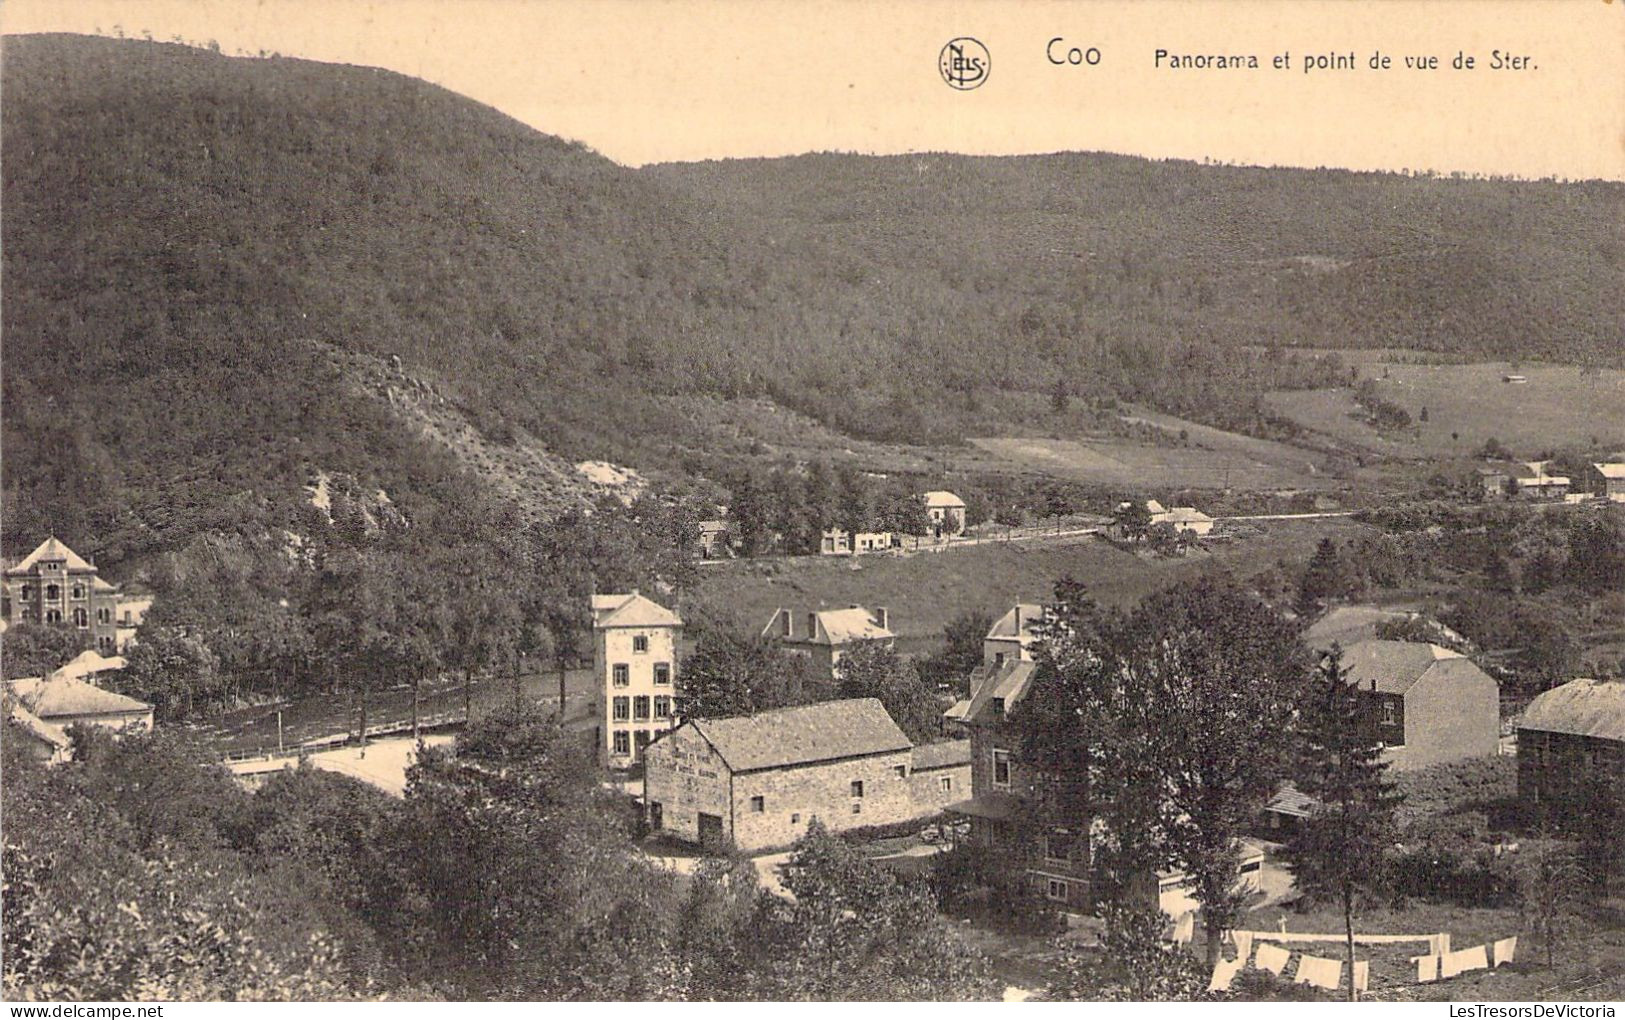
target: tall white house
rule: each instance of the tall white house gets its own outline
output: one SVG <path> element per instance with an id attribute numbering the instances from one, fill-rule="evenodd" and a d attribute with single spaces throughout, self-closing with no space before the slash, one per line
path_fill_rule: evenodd
<path id="1" fill-rule="evenodd" d="M 607 767 L 625 769 L 642 760 L 644 750 L 654 738 L 672 728 L 676 712 L 678 653 L 683 622 L 674 612 L 635 592 L 628 594 L 594 595 L 591 602 L 594 633 L 594 668 L 601 690 L 598 736 L 600 762 Z"/>

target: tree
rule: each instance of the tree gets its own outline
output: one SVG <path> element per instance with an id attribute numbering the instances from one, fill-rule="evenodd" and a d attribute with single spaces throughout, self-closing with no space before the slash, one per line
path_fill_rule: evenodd
<path id="1" fill-rule="evenodd" d="M 3 662 L 4 679 L 8 680 L 26 677 L 42 677 L 65 664 L 89 646 L 87 634 L 72 628 L 23 622 L 12 626 L 0 635 L 0 662 Z"/>
<path id="2" fill-rule="evenodd" d="M 1300 790 L 1315 800 L 1315 807 L 1287 843 L 1285 853 L 1299 890 L 1310 896 L 1336 898 L 1343 912 L 1349 973 L 1354 973 L 1353 917 L 1356 895 L 1381 877 L 1383 855 L 1379 850 L 1392 842 L 1399 798 L 1386 778 L 1387 764 L 1360 692 L 1349 681 L 1338 646 L 1318 664 L 1317 675 L 1304 702 L 1300 730 L 1304 747 L 1296 781 Z M 1351 981 L 1349 995 L 1356 996 Z"/>
<path id="3" fill-rule="evenodd" d="M 1163 521 L 1150 526 L 1145 535 L 1149 547 L 1156 555 L 1169 556 L 1177 554 L 1183 548 L 1182 531 L 1169 522 Z"/>
<path id="4" fill-rule="evenodd" d="M 922 678 L 930 679 L 939 689 L 949 685 L 964 686 L 960 682 L 983 663 L 983 643 L 995 620 L 991 613 L 981 610 L 967 610 L 957 615 L 944 626 L 944 646 L 940 651 L 919 663 Z"/>
<path id="5" fill-rule="evenodd" d="M 907 736 L 916 743 L 928 742 L 940 736 L 942 706 L 921 680 L 917 668 L 900 657 L 892 647 L 877 641 L 865 641 L 848 648 L 841 657 L 836 669 L 838 695 L 843 698 L 877 698 Z"/>
<path id="6" fill-rule="evenodd" d="M 185 718 L 192 715 L 200 699 L 207 703 L 217 694 L 221 687 L 218 659 L 201 638 L 174 628 L 158 625 L 143 628 L 141 640 L 128 650 L 126 668 L 119 673 L 118 683 L 126 692 L 152 703 L 159 717 L 167 719 Z"/>
<path id="7" fill-rule="evenodd" d="M 1099 953 L 1087 956 L 1079 952 L 1074 943 L 1062 942 L 1061 976 L 1051 981 L 1043 997 L 1050 1001 L 1195 1001 L 1204 996 L 1208 979 L 1197 960 L 1183 947 L 1164 943 L 1162 936 L 1167 917 L 1160 909 L 1107 904 L 1099 911 L 1104 925 Z"/>
<path id="8" fill-rule="evenodd" d="M 1543 943 L 1547 969 L 1553 968 L 1559 949 L 1576 927 L 1578 917 L 1586 897 L 1584 869 L 1570 848 L 1561 843 L 1543 839 L 1526 847 L 1520 855 L 1518 877 L 1519 896 L 1525 927 L 1536 934 Z"/>
<path id="9" fill-rule="evenodd" d="M 707 630 L 702 633 L 692 653 L 683 662 L 681 714 L 684 718 L 722 718 L 752 714 L 759 708 L 757 699 L 771 672 L 779 664 L 776 652 L 762 642 L 745 641 L 723 631 Z"/>
<path id="10" fill-rule="evenodd" d="M 1328 600 L 1346 595 L 1350 587 L 1347 567 L 1335 542 L 1328 536 L 1320 541 L 1305 570 L 1299 587 L 1298 608 L 1301 614 L 1308 615 L 1323 607 Z"/>
<path id="11" fill-rule="evenodd" d="M 1124 537 L 1131 541 L 1139 541 L 1145 537 L 1151 525 L 1151 514 L 1145 503 L 1139 500 L 1130 500 L 1119 504 L 1114 513 L 1114 520 Z"/>

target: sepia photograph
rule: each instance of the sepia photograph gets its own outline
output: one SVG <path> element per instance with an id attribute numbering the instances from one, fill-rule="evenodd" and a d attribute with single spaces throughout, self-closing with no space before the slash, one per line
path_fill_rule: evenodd
<path id="1" fill-rule="evenodd" d="M 332 0 L 8 0 L 0 10 L 0 986 L 8 1017 L 208 1018 L 249 1008 L 202 1004 L 522 1003 L 1110 1003 L 1108 1017 L 1158 1004 L 1331 1003 L 1448 1016 L 1613 1017 L 1625 993 L 1625 3 L 1602 0 L 986 0 Z"/>

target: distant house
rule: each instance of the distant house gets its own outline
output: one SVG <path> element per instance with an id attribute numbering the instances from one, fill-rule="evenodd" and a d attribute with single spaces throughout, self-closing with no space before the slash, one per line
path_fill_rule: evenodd
<path id="1" fill-rule="evenodd" d="M 1509 495 L 1513 470 L 1509 466 L 1492 464 L 1476 468 L 1476 474 L 1485 500 L 1503 499 Z"/>
<path id="2" fill-rule="evenodd" d="M 10 691 L 17 705 L 41 721 L 63 729 L 75 724 L 95 725 L 117 733 L 151 731 L 154 724 L 153 706 L 139 700 L 104 689 L 75 676 L 62 674 L 58 671 L 44 678 L 23 678 L 11 682 Z"/>
<path id="3" fill-rule="evenodd" d="M 724 520 L 706 520 L 699 522 L 699 546 L 702 559 L 716 559 L 733 554 L 728 522 Z"/>
<path id="4" fill-rule="evenodd" d="M 884 606 L 871 611 L 855 604 L 845 609 L 809 611 L 801 614 L 779 608 L 760 633 L 762 638 L 773 642 L 786 651 L 808 657 L 817 669 L 833 675 L 843 654 L 858 642 L 881 641 L 889 647 L 895 643 L 895 635 L 889 628 L 889 613 Z"/>
<path id="5" fill-rule="evenodd" d="M 598 685 L 598 750 L 600 763 L 611 769 L 626 769 L 641 761 L 645 747 L 675 723 L 678 692 L 678 654 L 683 624 L 677 614 L 634 591 L 628 594 L 593 595 L 590 604 L 593 620 L 595 678 Z"/>
<path id="6" fill-rule="evenodd" d="M 52 677 L 69 677 L 87 680 L 101 686 L 105 679 L 104 675 L 122 670 L 127 664 L 127 660 L 121 656 L 105 657 L 93 650 L 87 649 L 52 673 Z"/>
<path id="7" fill-rule="evenodd" d="M 937 538 L 958 535 L 964 531 L 966 518 L 966 503 L 954 493 L 942 490 L 933 490 L 925 493 L 924 497 L 927 513 L 932 523 L 933 532 Z"/>
<path id="8" fill-rule="evenodd" d="M 902 546 L 901 538 L 892 532 L 860 532 L 854 535 L 840 528 L 828 528 L 821 534 L 820 554 L 829 556 L 846 555 L 858 555 L 888 551 Z"/>
<path id="9" fill-rule="evenodd" d="M 98 568 L 53 536 L 47 539 L 19 562 L 5 569 L 0 597 L 0 615 L 9 626 L 26 622 L 76 630 L 99 651 L 110 654 L 118 650 L 115 617 L 119 592 L 117 587 L 100 577 Z"/>
<path id="10" fill-rule="evenodd" d="M 1212 530 L 1215 522 L 1213 518 L 1192 507 L 1173 507 L 1173 508 L 1150 514 L 1152 526 L 1163 523 L 1173 526 L 1176 531 L 1185 532 L 1198 537 L 1207 536 Z"/>
<path id="11" fill-rule="evenodd" d="M 121 654 L 129 649 L 135 642 L 137 633 L 154 601 L 153 596 L 131 593 L 123 593 L 118 596 L 115 609 L 115 619 L 116 633 L 115 648 Z"/>
<path id="12" fill-rule="evenodd" d="M 1355 643 L 1344 650 L 1343 662 L 1350 682 L 1365 695 L 1367 720 L 1386 747 L 1384 758 L 1396 769 L 1410 769 L 1432 764 L 1498 753 L 1500 726 L 1499 687 L 1496 681 L 1465 656 L 1435 644 L 1372 639 Z"/>
<path id="13" fill-rule="evenodd" d="M 701 845 L 731 844 L 744 851 L 789 845 L 804 834 L 815 818 L 831 831 L 891 824 L 934 815 L 951 795 L 941 780 L 956 788 L 956 749 L 915 748 L 877 699 L 866 698 L 812 704 L 723 719 L 690 719 L 652 743 L 645 754 L 644 801 L 649 828 Z M 916 749 L 922 753 L 927 766 L 922 777 L 915 766 Z"/>
<path id="14" fill-rule="evenodd" d="M 1512 484 L 1518 494 L 1525 499 L 1541 500 L 1545 499 L 1560 500 L 1568 493 L 1571 482 L 1570 477 L 1550 474 L 1548 468 L 1550 461 L 1535 461 L 1513 464 Z"/>
<path id="15" fill-rule="evenodd" d="M 1588 472 L 1589 490 L 1595 495 L 1613 502 L 1625 503 L 1625 462 L 1604 462 L 1590 464 Z"/>
<path id="16" fill-rule="evenodd" d="M 1625 798 L 1625 682 L 1577 679 L 1536 696 L 1525 709 L 1517 729 L 1519 800 L 1557 818 L 1572 817 L 1575 812 L 1588 810 L 1598 792 L 1610 791 L 1615 798 Z"/>
<path id="17" fill-rule="evenodd" d="M 1427 635 L 1440 641 L 1460 645 L 1465 644 L 1465 639 L 1455 631 L 1416 612 L 1385 609 L 1368 605 L 1350 605 L 1331 607 L 1301 634 L 1302 641 L 1312 649 L 1328 651 L 1334 643 L 1346 648 L 1358 642 L 1378 638 L 1378 631 L 1384 624 L 1418 623 L 1427 631 Z"/>

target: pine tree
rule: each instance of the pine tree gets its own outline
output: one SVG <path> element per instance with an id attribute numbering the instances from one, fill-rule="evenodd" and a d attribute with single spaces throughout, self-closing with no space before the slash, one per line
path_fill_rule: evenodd
<path id="1" fill-rule="evenodd" d="M 1328 599 L 1345 593 L 1347 585 L 1345 569 L 1339 550 L 1330 537 L 1322 539 L 1306 568 L 1300 584 L 1298 606 L 1299 612 L 1306 615 L 1313 612 Z"/>
<path id="2" fill-rule="evenodd" d="M 1322 659 L 1304 709 L 1302 721 L 1302 759 L 1298 779 L 1299 788 L 1318 803 L 1286 846 L 1285 853 L 1299 889 L 1306 894 L 1334 897 L 1342 904 L 1350 974 L 1354 966 L 1353 915 L 1356 894 L 1378 877 L 1382 846 L 1389 842 L 1400 797 L 1386 778 L 1387 763 L 1381 760 L 1381 748 L 1357 687 L 1349 682 L 1337 646 Z"/>

